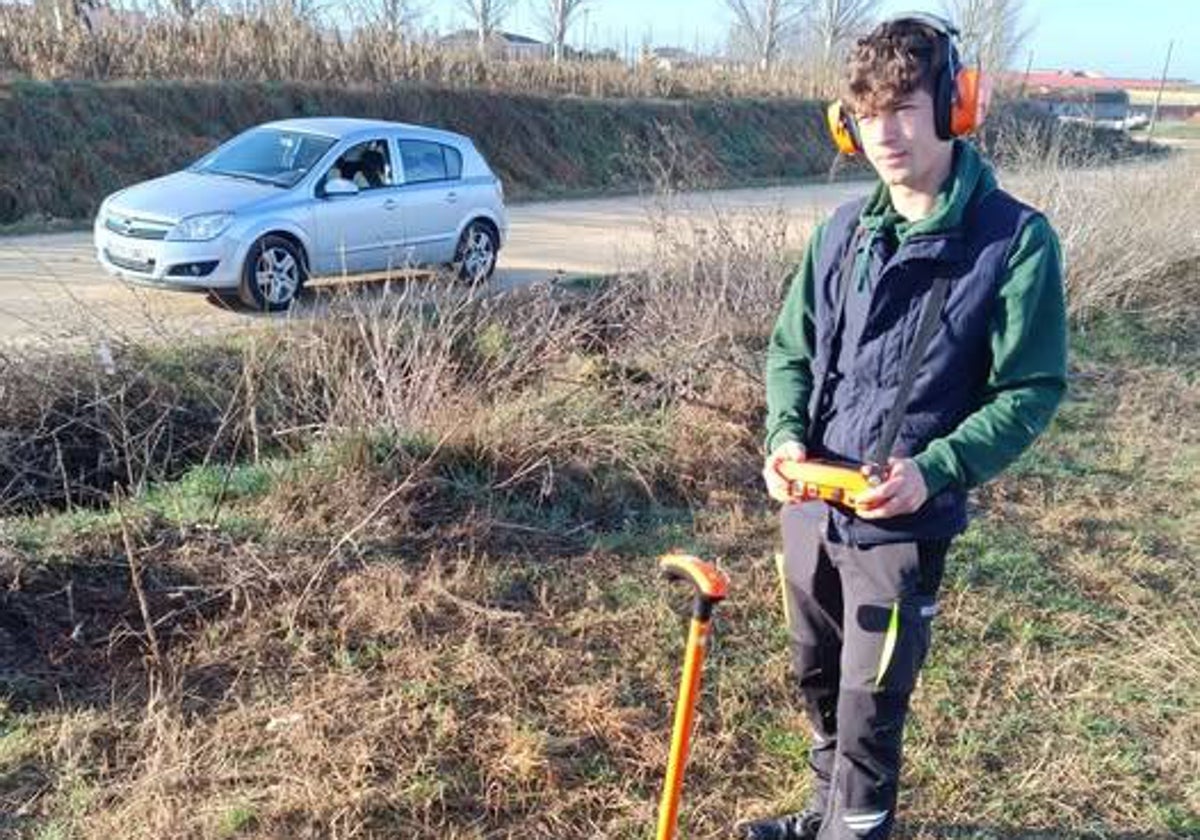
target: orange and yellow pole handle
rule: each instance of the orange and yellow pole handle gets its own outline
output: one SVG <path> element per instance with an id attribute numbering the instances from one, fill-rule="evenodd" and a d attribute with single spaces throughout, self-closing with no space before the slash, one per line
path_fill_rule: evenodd
<path id="1" fill-rule="evenodd" d="M 660 567 L 668 578 L 686 580 L 693 586 L 695 597 L 674 719 L 670 753 L 660 805 L 656 840 L 673 840 L 676 831 L 683 775 L 688 755 L 703 662 L 710 631 L 713 608 L 727 596 L 728 577 L 712 565 L 690 555 L 672 554 L 660 558 Z"/>

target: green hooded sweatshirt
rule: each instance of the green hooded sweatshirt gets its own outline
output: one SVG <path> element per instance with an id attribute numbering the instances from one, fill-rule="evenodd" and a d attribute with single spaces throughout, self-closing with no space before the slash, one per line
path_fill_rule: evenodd
<path id="1" fill-rule="evenodd" d="M 1047 426 L 1066 391 L 1067 327 L 1059 241 L 1046 219 L 1036 214 L 1022 228 L 1007 260 L 1006 275 L 999 284 L 997 305 L 989 326 L 991 368 L 979 406 L 948 435 L 935 439 L 914 456 L 931 496 L 952 484 L 969 489 L 995 476 L 1019 456 Z M 771 452 L 786 441 L 803 442 L 808 424 L 807 408 L 813 386 L 811 367 L 814 344 L 816 278 L 814 272 L 826 228 L 824 222 L 813 231 L 804 259 L 794 277 L 770 339 L 766 363 L 767 413 L 766 449 Z M 998 187 L 992 170 L 969 142 L 955 141 L 953 170 L 940 192 L 930 215 L 909 223 L 894 209 L 887 186 L 880 183 L 861 214 L 861 223 L 876 236 L 892 237 L 897 246 L 912 235 L 933 233 L 958 226 L 970 201 Z M 851 294 L 871 295 L 865 257 L 858 259 Z"/>

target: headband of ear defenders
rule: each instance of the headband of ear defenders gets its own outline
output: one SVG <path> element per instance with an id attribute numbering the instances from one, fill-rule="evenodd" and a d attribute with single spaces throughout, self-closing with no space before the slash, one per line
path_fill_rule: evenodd
<path id="1" fill-rule="evenodd" d="M 960 30 L 948 19 L 932 13 L 920 11 L 913 11 L 898 14 L 888 19 L 885 23 L 897 23 L 905 21 L 912 21 L 924 25 L 949 38 L 959 38 Z"/>

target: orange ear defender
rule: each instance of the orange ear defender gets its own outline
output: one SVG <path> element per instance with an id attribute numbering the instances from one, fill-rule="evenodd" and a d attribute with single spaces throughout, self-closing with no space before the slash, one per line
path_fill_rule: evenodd
<path id="1" fill-rule="evenodd" d="M 857 125 L 853 117 L 839 99 L 829 103 L 826 114 L 829 131 L 839 152 L 846 155 L 855 155 L 862 151 Z"/>
<path id="2" fill-rule="evenodd" d="M 991 83 L 989 78 L 976 69 L 960 69 L 955 79 L 955 93 L 951 110 L 950 125 L 950 134 L 955 137 L 966 135 L 980 127 L 986 118 L 991 98 Z"/>

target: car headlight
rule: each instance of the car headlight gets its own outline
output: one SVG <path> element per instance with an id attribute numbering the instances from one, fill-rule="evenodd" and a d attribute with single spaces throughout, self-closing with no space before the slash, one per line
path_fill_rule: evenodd
<path id="1" fill-rule="evenodd" d="M 172 241 L 207 241 L 215 238 L 224 232 L 232 222 L 234 217 L 232 213 L 212 213 L 188 217 L 180 221 L 168 234 L 166 238 Z"/>

